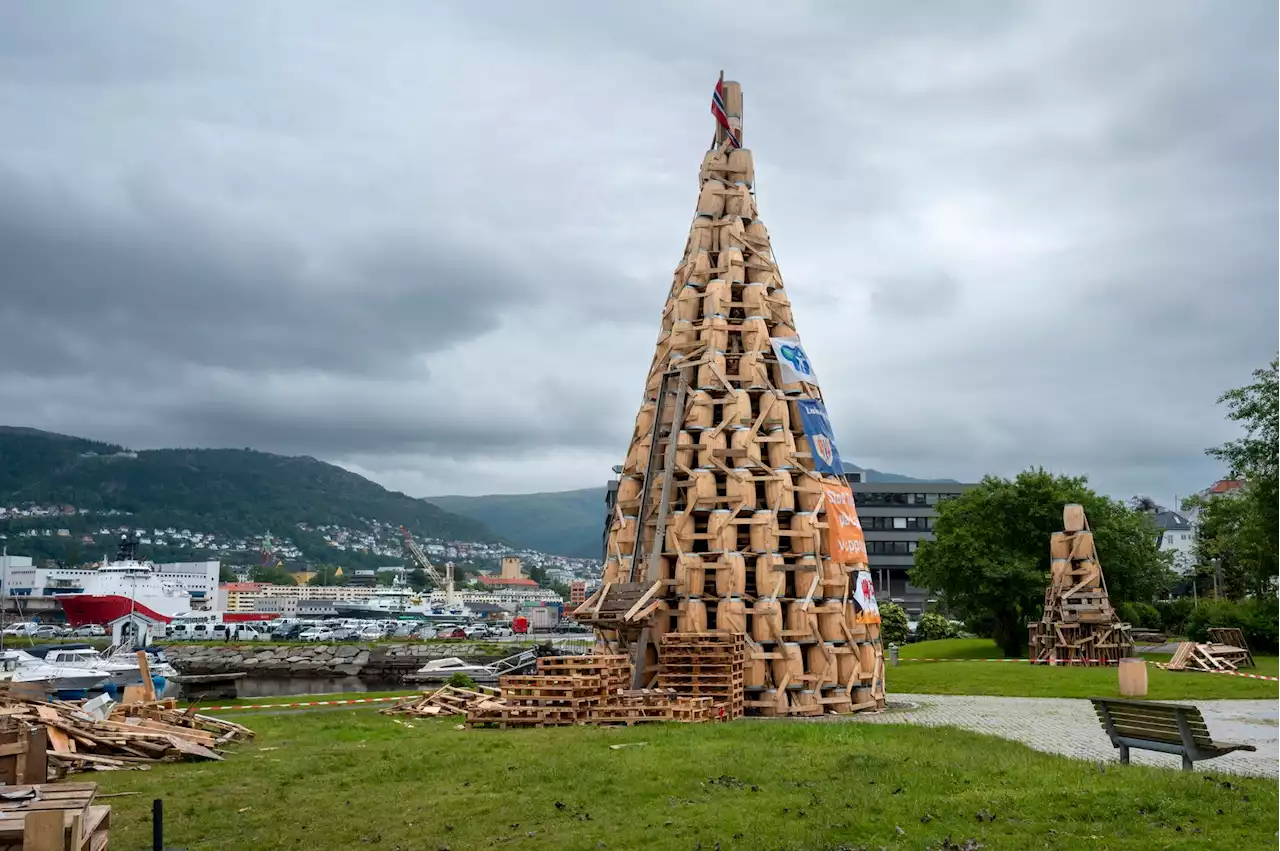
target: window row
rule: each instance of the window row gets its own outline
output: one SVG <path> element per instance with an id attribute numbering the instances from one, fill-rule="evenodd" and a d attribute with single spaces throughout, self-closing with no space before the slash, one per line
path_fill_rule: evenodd
<path id="1" fill-rule="evenodd" d="M 859 506 L 879 506 L 934 505 L 958 497 L 960 493 L 898 493 L 876 492 L 855 492 L 855 504 Z"/>
<path id="2" fill-rule="evenodd" d="M 919 541 L 866 541 L 866 550 L 869 555 L 908 555 L 915 552 Z"/>
<path id="3" fill-rule="evenodd" d="M 860 518 L 862 529 L 869 531 L 910 530 L 926 531 L 931 530 L 934 526 L 935 517 L 883 516 L 865 516 Z"/>

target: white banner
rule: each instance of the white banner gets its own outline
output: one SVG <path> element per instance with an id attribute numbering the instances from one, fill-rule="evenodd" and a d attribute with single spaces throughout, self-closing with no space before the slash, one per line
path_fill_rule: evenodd
<path id="1" fill-rule="evenodd" d="M 817 380 L 810 361 L 803 347 L 799 337 L 773 337 L 771 341 L 772 347 L 781 367 L 781 376 L 783 383 L 787 384 L 805 382 L 816 384 Z"/>
<path id="2" fill-rule="evenodd" d="M 861 610 L 858 616 L 859 620 L 865 622 L 879 622 L 879 612 L 870 571 L 861 571 L 856 574 L 854 581 L 854 598 Z"/>

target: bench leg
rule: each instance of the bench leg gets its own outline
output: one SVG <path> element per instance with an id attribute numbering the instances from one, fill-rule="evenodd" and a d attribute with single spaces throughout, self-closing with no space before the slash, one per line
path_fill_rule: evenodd
<path id="1" fill-rule="evenodd" d="M 1185 771 L 1191 771 L 1193 768 L 1193 762 L 1189 755 L 1183 752 L 1182 757 L 1182 769 Z"/>
<path id="2" fill-rule="evenodd" d="M 1121 744 L 1119 746 L 1119 756 L 1121 764 L 1128 764 L 1130 761 L 1129 746 Z"/>

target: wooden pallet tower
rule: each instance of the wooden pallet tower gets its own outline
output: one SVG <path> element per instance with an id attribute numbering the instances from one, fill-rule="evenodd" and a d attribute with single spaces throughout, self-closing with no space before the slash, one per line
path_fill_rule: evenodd
<path id="1" fill-rule="evenodd" d="M 1030 656 L 1033 662 L 1056 664 L 1114 664 L 1131 653 L 1130 625 L 1121 622 L 1109 599 L 1093 536 L 1081 505 L 1068 503 L 1063 510 L 1064 531 L 1052 533 L 1050 541 L 1051 577 L 1046 593 L 1042 620 L 1029 624 Z"/>
<path id="2" fill-rule="evenodd" d="M 724 633 L 743 636 L 744 707 L 762 714 L 816 714 L 879 709 L 884 705 L 884 668 L 875 598 L 861 529 L 814 371 L 798 336 L 787 293 L 756 204 L 753 155 L 742 146 L 742 94 L 739 84 L 721 79 L 714 94 L 715 137 L 701 164 L 696 215 L 662 315 L 661 331 L 621 477 L 607 545 L 603 585 L 573 615 L 593 627 L 610 652 L 629 652 L 633 661 L 633 689 L 658 685 L 659 648 L 669 646 L 686 660 L 699 634 Z"/>

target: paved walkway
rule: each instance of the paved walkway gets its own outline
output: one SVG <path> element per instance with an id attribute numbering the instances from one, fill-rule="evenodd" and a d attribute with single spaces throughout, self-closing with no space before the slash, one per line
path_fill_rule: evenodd
<path id="1" fill-rule="evenodd" d="M 1118 761 L 1118 753 L 1102 729 L 1089 700 L 1078 699 L 892 694 L 889 710 L 878 715 L 826 716 L 826 719 L 866 723 L 909 723 L 927 726 L 952 726 L 1022 742 L 1034 749 L 1088 760 Z M 1211 735 L 1219 740 L 1256 745 L 1257 753 L 1238 752 L 1196 764 L 1196 770 L 1277 778 L 1277 763 L 1280 744 L 1276 700 L 1207 700 L 1190 702 L 1201 709 Z M 1181 769 L 1181 758 L 1176 755 L 1131 749 L 1132 763 Z M 915 704 L 909 708 L 894 708 L 896 704 Z"/>

